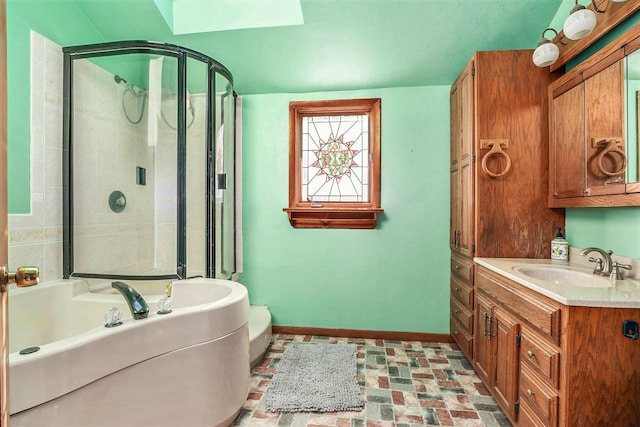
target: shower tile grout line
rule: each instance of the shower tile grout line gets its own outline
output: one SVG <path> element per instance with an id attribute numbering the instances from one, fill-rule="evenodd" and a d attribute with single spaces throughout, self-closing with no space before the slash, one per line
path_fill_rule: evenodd
<path id="1" fill-rule="evenodd" d="M 402 427 L 425 426 L 455 426 L 468 427 L 481 426 L 498 427 L 511 425 L 478 377 L 469 362 L 455 344 L 373 339 L 341 338 L 319 336 L 275 334 L 263 360 L 251 371 L 249 397 L 232 425 L 249 427 L 274 426 L 293 426 L 380 427 L 393 426 Z M 264 397 L 272 377 L 286 347 L 293 342 L 344 344 L 349 343 L 358 345 L 358 379 L 365 401 L 365 407 L 362 411 L 321 413 L 276 413 L 267 411 Z"/>

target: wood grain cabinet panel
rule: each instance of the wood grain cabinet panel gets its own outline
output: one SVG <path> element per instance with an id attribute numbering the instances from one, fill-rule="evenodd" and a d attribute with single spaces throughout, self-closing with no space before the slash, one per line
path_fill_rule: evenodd
<path id="1" fill-rule="evenodd" d="M 533 370 L 555 387 L 559 387 L 560 352 L 554 347 L 547 344 L 525 329 L 522 330 L 520 341 L 520 350 L 522 363 L 527 365 Z"/>
<path id="2" fill-rule="evenodd" d="M 519 403 L 519 414 L 517 426 L 520 427 L 547 427 L 547 424 L 540 419 L 535 413 L 533 409 L 524 400 Z"/>
<path id="3" fill-rule="evenodd" d="M 541 381 L 523 364 L 520 371 L 520 388 L 519 393 L 520 401 L 526 401 L 529 406 L 534 410 L 546 426 L 557 426 L 558 418 L 559 398 L 556 392 L 547 386 Z"/>
<path id="4" fill-rule="evenodd" d="M 474 304 L 474 294 L 472 285 L 464 282 L 457 278 L 452 276 L 450 281 L 451 285 L 451 293 L 452 297 L 456 299 L 466 306 L 469 310 L 473 310 Z"/>
<path id="5" fill-rule="evenodd" d="M 455 298 L 451 298 L 451 314 L 466 330 L 466 332 L 471 333 L 473 332 L 473 316 L 472 311 L 465 307 L 459 302 Z"/>
<path id="6" fill-rule="evenodd" d="M 560 304 L 482 266 L 475 266 L 476 293 L 474 346 L 474 368 L 514 426 L 640 426 L 640 341 L 624 336 L 622 327 L 625 321 L 631 320 L 640 323 L 640 309 L 622 308 L 570 306 Z M 542 309 L 541 313 L 555 313 L 561 322 L 558 326 L 558 340 L 543 330 L 538 322 L 539 316 L 529 316 L 533 309 L 522 306 L 525 300 Z M 517 294 L 521 299 L 512 297 Z"/>
<path id="7" fill-rule="evenodd" d="M 508 312 L 496 307 L 493 315 L 495 336 L 493 337 L 496 357 L 494 380 L 493 389 L 495 398 L 506 413 L 514 420 L 517 416 L 517 395 L 518 391 L 517 387 L 518 381 L 518 344 L 520 329 L 520 325 L 518 320 Z"/>
<path id="8" fill-rule="evenodd" d="M 456 276 L 468 283 L 471 284 L 473 279 L 473 262 L 468 258 L 453 254 L 451 258 L 451 272 Z"/>
<path id="9" fill-rule="evenodd" d="M 468 359 L 471 360 L 473 359 L 473 336 L 462 326 L 460 324 L 452 314 L 450 317 L 450 327 L 451 333 L 460 348 Z"/>
<path id="10" fill-rule="evenodd" d="M 627 140 L 626 115 L 636 114 L 638 100 L 626 93 L 627 77 L 631 86 L 634 76 L 625 77 L 626 56 L 632 53 L 640 47 L 640 26 L 636 25 L 605 47 L 552 83 L 548 87 L 550 120 L 549 195 L 549 207 L 564 207 L 640 206 L 640 195 L 636 177 L 627 177 L 627 166 L 631 166 L 630 172 L 638 168 L 638 142 L 634 130 L 630 131 Z M 629 120 L 629 127 L 633 127 L 637 119 Z"/>
<path id="11" fill-rule="evenodd" d="M 564 226 L 564 210 L 548 209 L 549 123 L 547 87 L 558 76 L 535 66 L 531 60 L 532 50 L 510 50 L 475 53 L 452 85 L 450 93 L 450 205 L 451 295 L 474 311 L 473 257 L 503 257 L 548 258 L 550 243 L 554 236 L 552 228 Z M 487 143 L 505 141 L 505 152 L 511 160 L 511 168 L 505 172 L 506 161 L 503 156 L 491 154 Z M 465 334 L 452 332 L 460 348 L 471 348 L 464 353 L 471 360 L 470 353 L 475 351 L 475 340 L 468 340 Z M 465 333 L 475 334 L 478 325 L 472 325 Z M 451 324 L 459 325 L 460 318 Z"/>
<path id="12" fill-rule="evenodd" d="M 561 312 L 559 308 L 531 295 L 531 293 L 525 292 L 519 287 L 511 285 L 509 281 L 505 280 L 499 275 L 485 269 L 480 269 L 476 276 L 476 280 L 478 291 L 484 293 L 512 312 L 529 323 L 529 325 L 558 343 L 560 339 L 560 328 Z"/>

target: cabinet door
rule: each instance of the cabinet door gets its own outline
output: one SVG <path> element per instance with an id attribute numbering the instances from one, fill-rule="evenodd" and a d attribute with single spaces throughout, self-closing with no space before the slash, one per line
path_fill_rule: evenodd
<path id="1" fill-rule="evenodd" d="M 478 294 L 476 298 L 476 313 L 474 339 L 474 363 L 476 371 L 479 376 L 488 387 L 493 387 L 493 371 L 492 366 L 495 358 L 492 343 L 492 320 L 493 304 L 482 295 Z"/>
<path id="2" fill-rule="evenodd" d="M 457 162 L 451 166 L 450 175 L 450 250 L 458 252 L 460 247 L 460 215 L 459 187 L 459 173 Z"/>
<path id="3" fill-rule="evenodd" d="M 584 84 L 580 84 L 554 98 L 552 105 L 553 144 L 552 163 L 550 167 L 553 196 L 555 198 L 582 197 L 585 189 L 585 147 L 584 140 L 585 136 L 584 105 L 585 99 Z"/>
<path id="4" fill-rule="evenodd" d="M 461 141 L 460 122 L 461 118 L 459 96 L 460 98 L 459 81 L 456 81 L 452 87 L 450 94 L 450 249 L 457 252 L 459 245 L 459 214 L 460 210 L 459 205 L 459 196 L 458 191 L 460 180 L 458 172 L 459 152 Z"/>
<path id="5" fill-rule="evenodd" d="M 586 190 L 588 195 L 616 194 L 625 192 L 625 172 L 626 166 L 624 116 L 624 73 L 623 60 L 619 60 L 585 80 L 586 154 Z M 619 151 L 613 151 L 603 154 L 606 146 L 613 142 Z"/>
<path id="6" fill-rule="evenodd" d="M 459 250 L 463 255 L 473 256 L 473 236 L 474 230 L 473 223 L 474 219 L 473 210 L 473 176 L 474 138 L 473 132 L 474 126 L 474 87 L 473 62 L 470 62 L 461 75 L 459 92 L 460 90 L 460 140 L 458 170 L 459 187 L 457 196 L 459 205 Z"/>
<path id="7" fill-rule="evenodd" d="M 473 176 L 472 172 L 473 158 L 473 65 L 473 61 L 468 64 L 452 87 L 450 95 L 450 127 L 451 141 L 450 184 L 451 191 L 450 232 L 450 246 L 452 250 L 467 256 L 472 256 L 473 212 Z"/>
<path id="8" fill-rule="evenodd" d="M 517 415 L 515 408 L 515 403 L 517 399 L 518 387 L 518 378 L 519 364 L 517 340 L 520 330 L 520 326 L 516 319 L 504 311 L 496 307 L 493 312 L 495 337 L 493 337 L 493 342 L 496 358 L 493 391 L 494 396 L 505 412 L 515 421 Z"/>

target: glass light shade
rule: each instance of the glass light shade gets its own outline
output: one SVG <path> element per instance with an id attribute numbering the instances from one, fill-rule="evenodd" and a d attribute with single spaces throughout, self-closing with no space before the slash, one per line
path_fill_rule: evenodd
<path id="1" fill-rule="evenodd" d="M 610 0 L 613 2 L 619 3 L 627 1 L 628 0 Z"/>
<path id="2" fill-rule="evenodd" d="M 559 50 L 558 46 L 551 42 L 547 40 L 545 42 L 541 42 L 533 52 L 533 61 L 536 66 L 541 68 L 546 67 L 551 65 L 558 59 L 559 55 Z"/>
<path id="3" fill-rule="evenodd" d="M 596 16 L 594 12 L 588 9 L 582 7 L 578 9 L 575 8 L 566 20 L 563 27 L 564 35 L 569 39 L 574 40 L 578 40 L 583 38 L 590 34 L 595 27 L 597 22 Z"/>

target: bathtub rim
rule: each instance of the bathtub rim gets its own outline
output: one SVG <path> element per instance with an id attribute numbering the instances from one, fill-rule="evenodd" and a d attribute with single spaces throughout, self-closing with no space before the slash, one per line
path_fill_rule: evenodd
<path id="1" fill-rule="evenodd" d="M 11 414 L 23 411 L 75 390 L 114 372 L 166 353 L 226 336 L 236 331 L 248 323 L 249 315 L 248 291 L 244 285 L 230 280 L 197 278 L 180 281 L 184 284 L 202 282 L 216 286 L 226 286 L 231 288 L 229 295 L 214 302 L 176 309 L 171 313 L 163 316 L 151 311 L 148 318 L 139 320 L 125 319 L 122 325 L 115 328 L 98 327 L 74 336 L 40 346 L 40 351 L 27 355 L 21 355 L 16 352 L 9 353 L 10 388 L 10 408 Z M 161 340 L 149 333 L 161 322 L 163 327 Z M 129 343 L 138 343 L 134 352 L 116 346 L 122 345 L 119 340 Z M 56 282 L 62 286 L 68 285 L 70 280 Z M 92 351 L 88 350 L 89 346 L 97 347 Z M 69 369 L 74 375 L 68 375 Z"/>

